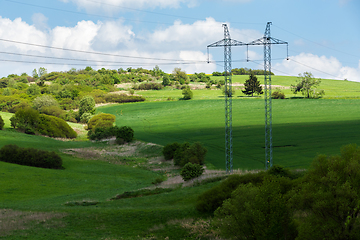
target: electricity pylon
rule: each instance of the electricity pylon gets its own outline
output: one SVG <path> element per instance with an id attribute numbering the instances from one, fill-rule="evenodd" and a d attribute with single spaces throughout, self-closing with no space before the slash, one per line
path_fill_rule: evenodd
<path id="1" fill-rule="evenodd" d="M 273 148 L 272 143 L 272 110 L 271 87 L 271 44 L 287 44 L 287 48 L 289 43 L 270 37 L 270 28 L 271 22 L 268 22 L 266 28 L 264 35 L 262 38 L 255 40 L 246 45 L 264 45 L 264 73 L 265 95 L 265 164 L 266 170 L 273 165 L 272 148 Z"/>
<path id="2" fill-rule="evenodd" d="M 232 88 L 231 69 L 232 71 L 231 62 L 231 46 L 243 46 L 247 44 L 236 40 L 231 39 L 227 24 L 223 24 L 224 30 L 224 39 L 221 40 L 207 46 L 208 54 L 210 47 L 224 47 L 224 65 L 225 87 L 225 149 L 226 173 L 232 173 L 233 164 L 232 161 L 233 157 L 232 142 Z"/>

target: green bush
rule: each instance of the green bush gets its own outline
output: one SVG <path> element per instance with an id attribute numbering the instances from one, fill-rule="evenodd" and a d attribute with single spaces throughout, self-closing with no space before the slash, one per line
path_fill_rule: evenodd
<path id="1" fill-rule="evenodd" d="M 196 164 L 193 164 L 190 162 L 186 164 L 185 165 L 181 170 L 180 174 L 182 177 L 184 181 L 188 181 L 194 178 L 201 176 L 204 171 L 204 169 L 201 165 L 194 163 Z"/>
<path id="2" fill-rule="evenodd" d="M 54 116 L 49 116 L 44 114 L 40 114 L 40 122 L 38 125 L 37 129 L 36 129 L 40 134 L 52 137 L 67 138 L 75 138 L 77 137 L 77 133 L 62 119 L 58 118 Z"/>
<path id="3" fill-rule="evenodd" d="M 213 213 L 216 209 L 222 205 L 223 201 L 231 197 L 231 193 L 241 184 L 251 183 L 255 185 L 262 183 L 263 179 L 266 174 L 265 172 L 260 172 L 255 174 L 235 175 L 230 176 L 224 181 L 220 184 L 210 189 L 199 196 L 196 201 L 196 209 L 201 212 Z"/>
<path id="4" fill-rule="evenodd" d="M 141 96 L 130 96 L 123 94 L 109 94 L 105 96 L 106 103 L 107 102 L 125 103 L 132 102 L 140 102 L 145 101 L 145 98 Z"/>
<path id="5" fill-rule="evenodd" d="M 134 136 L 134 132 L 132 128 L 130 127 L 125 126 L 118 128 L 115 133 L 116 141 L 118 144 L 122 144 L 124 140 L 126 142 L 131 142 L 133 140 Z"/>
<path id="6" fill-rule="evenodd" d="M 163 89 L 163 85 L 160 83 L 155 83 L 149 82 L 151 83 L 144 83 L 137 85 L 134 86 L 134 90 L 159 90 Z"/>
<path id="7" fill-rule="evenodd" d="M 115 121 L 115 115 L 105 113 L 101 113 L 94 116 L 88 121 L 87 125 L 87 129 L 90 130 L 97 128 L 97 126 L 99 127 L 104 124 L 101 123 L 104 122 L 108 122 L 107 127 L 108 125 L 112 126 Z"/>
<path id="8" fill-rule="evenodd" d="M 185 142 L 178 147 L 174 153 L 174 164 L 178 166 L 183 166 L 187 163 L 189 162 L 198 164 L 203 165 L 205 161 L 205 156 L 207 152 L 207 149 L 200 144 L 202 143 L 196 142 L 191 145 L 187 142 Z"/>
<path id="9" fill-rule="evenodd" d="M 282 91 L 278 90 L 274 90 L 276 91 L 272 92 L 271 97 L 274 99 L 285 99 L 285 95 Z"/>
<path id="10" fill-rule="evenodd" d="M 36 97 L 33 101 L 33 107 L 37 110 L 42 111 L 40 110 L 44 107 L 48 107 L 53 106 L 59 107 L 59 103 L 50 95 L 44 95 L 42 96 Z"/>
<path id="11" fill-rule="evenodd" d="M 84 96 L 80 101 L 79 112 L 79 116 L 81 116 L 86 112 L 93 114 L 95 113 L 95 101 L 93 97 L 91 96 Z"/>
<path id="12" fill-rule="evenodd" d="M 173 143 L 169 144 L 168 144 L 163 148 L 162 152 L 164 156 L 165 160 L 170 160 L 174 158 L 174 155 L 176 151 L 180 146 L 180 144 L 176 142 Z"/>
<path id="13" fill-rule="evenodd" d="M 15 115 L 10 118 L 11 124 L 12 127 L 29 134 L 34 134 L 38 124 L 39 124 L 39 113 L 37 110 L 30 108 L 26 108 L 22 109 L 19 109 L 15 114 Z"/>
<path id="14" fill-rule="evenodd" d="M 183 96 L 184 101 L 185 100 L 189 100 L 193 98 L 193 92 L 189 89 L 191 88 L 187 87 L 185 88 L 184 88 L 182 92 Z"/>
<path id="15" fill-rule="evenodd" d="M 22 148 L 11 144 L 3 146 L 0 150 L 0 161 L 17 164 L 36 167 L 56 169 L 62 169 L 62 160 L 60 156 L 54 152 L 50 152 L 42 150 L 31 148 Z"/>
<path id="16" fill-rule="evenodd" d="M 41 91 L 40 87 L 36 84 L 31 84 L 28 88 L 26 92 L 26 94 L 33 96 L 38 95 L 42 92 Z"/>
<path id="17" fill-rule="evenodd" d="M 2 130 L 5 124 L 3 119 L 0 114 L 0 130 Z"/>

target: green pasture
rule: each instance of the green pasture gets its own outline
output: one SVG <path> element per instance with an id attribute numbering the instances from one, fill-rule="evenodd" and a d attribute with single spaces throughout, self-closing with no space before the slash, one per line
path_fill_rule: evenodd
<path id="1" fill-rule="evenodd" d="M 360 100 L 354 99 L 286 99 L 284 100 L 273 100 L 273 129 L 274 163 L 291 168 L 307 168 L 314 157 L 318 154 L 338 154 L 340 146 L 351 143 L 360 144 L 359 138 L 360 130 L 360 113 L 359 108 Z M 116 125 L 121 126 L 130 126 L 134 129 L 136 138 L 146 141 L 164 145 L 177 141 L 182 142 L 187 141 L 191 142 L 200 141 L 207 147 L 208 151 L 206 159 L 209 167 L 224 169 L 225 165 L 224 160 L 224 100 L 200 100 L 159 102 L 128 104 L 113 106 L 102 106 L 98 111 L 116 115 Z M 264 169 L 264 101 L 260 99 L 240 99 L 233 99 L 233 133 L 234 169 Z"/>
<path id="2" fill-rule="evenodd" d="M 325 89 L 325 94 L 322 99 L 335 99 L 354 98 L 356 99 L 360 97 L 360 83 L 358 82 L 322 79 L 319 89 Z M 162 90 L 154 91 L 136 91 L 136 94 L 144 96 L 149 101 L 164 101 L 170 98 L 173 100 L 178 100 L 183 97 L 181 90 L 166 87 Z M 272 76 L 272 91 L 274 91 L 278 88 L 284 92 L 287 98 L 303 98 L 302 93 L 294 94 L 291 91 L 290 86 L 296 83 L 297 77 L 289 76 Z M 193 90 L 194 96 L 194 100 L 213 99 L 219 99 L 223 98 L 222 91 L 214 86 L 210 89 L 205 89 L 205 83 L 190 83 L 191 88 L 198 90 Z M 234 99 L 239 98 L 249 98 L 240 90 L 244 87 L 235 85 L 238 84 L 243 84 L 248 79 L 248 75 L 232 75 L 232 81 L 234 85 L 235 92 Z M 211 79 L 216 80 L 223 80 L 225 77 L 219 76 L 215 77 L 211 75 Z M 256 76 L 261 83 L 264 84 L 264 76 Z M 262 94 L 259 98 L 263 98 Z M 200 91 L 199 88 L 203 88 Z"/>

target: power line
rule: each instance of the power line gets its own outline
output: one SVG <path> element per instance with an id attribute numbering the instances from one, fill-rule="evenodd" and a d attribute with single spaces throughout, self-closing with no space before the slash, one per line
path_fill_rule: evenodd
<path id="1" fill-rule="evenodd" d="M 23 42 L 5 39 L 0 38 L 0 41 L 9 42 L 13 43 L 26 45 L 38 47 L 53 49 L 67 51 L 82 53 L 93 54 L 98 55 L 109 56 L 118 57 L 129 58 L 140 59 L 149 60 L 168 61 L 176 61 L 187 62 L 194 61 L 192 62 L 197 62 L 199 61 L 192 60 L 172 59 L 155 58 L 145 57 L 130 56 L 126 55 L 113 54 L 105 53 L 90 51 L 78 50 L 65 48 L 55 47 L 37 44 Z M 208 62 L 204 60 L 203 62 Z"/>

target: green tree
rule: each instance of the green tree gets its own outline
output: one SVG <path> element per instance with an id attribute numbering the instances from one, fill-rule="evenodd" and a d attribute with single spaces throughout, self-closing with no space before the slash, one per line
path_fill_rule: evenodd
<path id="1" fill-rule="evenodd" d="M 183 168 L 181 170 L 180 174 L 185 182 L 190 180 L 198 177 L 201 176 L 204 171 L 204 169 L 201 165 L 194 163 L 195 164 L 188 162 L 190 163 L 185 164 Z"/>
<path id="2" fill-rule="evenodd" d="M 163 77 L 163 83 L 162 81 L 163 86 L 167 86 L 171 85 L 171 82 L 167 74 L 166 73 Z"/>
<path id="3" fill-rule="evenodd" d="M 261 186 L 256 186 L 251 183 L 247 184 L 240 184 L 238 188 L 233 192 L 231 198 L 227 199 L 215 212 L 216 224 L 221 229 L 221 234 L 232 239 L 275 240 L 295 239 L 297 233 L 290 209 L 287 206 L 287 200 L 284 194 L 282 185 L 286 185 L 287 179 L 273 176 L 266 176 Z"/>
<path id="4" fill-rule="evenodd" d="M 300 92 L 307 98 L 316 98 L 320 97 L 325 94 L 324 90 L 317 90 L 316 87 L 320 86 L 321 80 L 319 79 L 315 79 L 312 74 L 313 73 L 307 72 L 302 73 L 304 74 L 299 74 L 298 80 L 297 80 L 295 85 L 291 85 L 291 88 L 294 94 L 298 93 L 296 92 Z"/>
<path id="5" fill-rule="evenodd" d="M 5 124 L 3 119 L 0 114 L 0 130 L 2 130 Z"/>
<path id="6" fill-rule="evenodd" d="M 291 200 L 293 206 L 302 212 L 303 217 L 300 222 L 298 239 L 359 239 L 360 233 L 360 221 L 359 217 L 360 211 L 360 148 L 354 144 L 342 147 L 340 156 L 331 156 L 319 155 L 312 164 L 311 168 L 305 176 L 300 188 Z"/>
<path id="7" fill-rule="evenodd" d="M 95 101 L 93 97 L 91 96 L 85 96 L 80 100 L 79 113 L 80 118 L 82 115 L 83 114 L 87 112 L 93 114 L 95 113 Z"/>
<path id="8" fill-rule="evenodd" d="M 185 100 L 189 100 L 193 98 L 193 93 L 190 88 L 191 87 L 187 87 L 185 88 L 184 88 L 182 92 L 183 96 L 184 101 Z"/>
<path id="9" fill-rule="evenodd" d="M 56 106 L 58 107 L 59 105 L 56 99 L 55 99 L 50 95 L 44 95 L 42 96 L 36 97 L 33 101 L 33 106 L 36 110 L 41 111 L 43 107 Z"/>
<path id="10" fill-rule="evenodd" d="M 246 80 L 244 84 L 245 90 L 242 90 L 242 91 L 244 94 L 253 96 L 254 92 L 255 93 L 259 95 L 264 93 L 263 92 L 262 88 L 260 84 L 260 80 L 259 82 L 256 76 L 255 76 L 253 72 L 251 72 L 249 76 L 249 79 Z"/>
<path id="11" fill-rule="evenodd" d="M 186 83 L 188 81 L 188 77 L 185 71 L 182 71 L 181 68 L 174 68 L 173 73 L 172 71 L 172 76 L 174 80 L 180 82 L 182 84 Z"/>
<path id="12" fill-rule="evenodd" d="M 41 90 L 39 86 L 35 84 L 31 84 L 28 88 L 26 92 L 27 95 L 33 95 L 31 96 L 39 95 L 41 92 Z"/>

